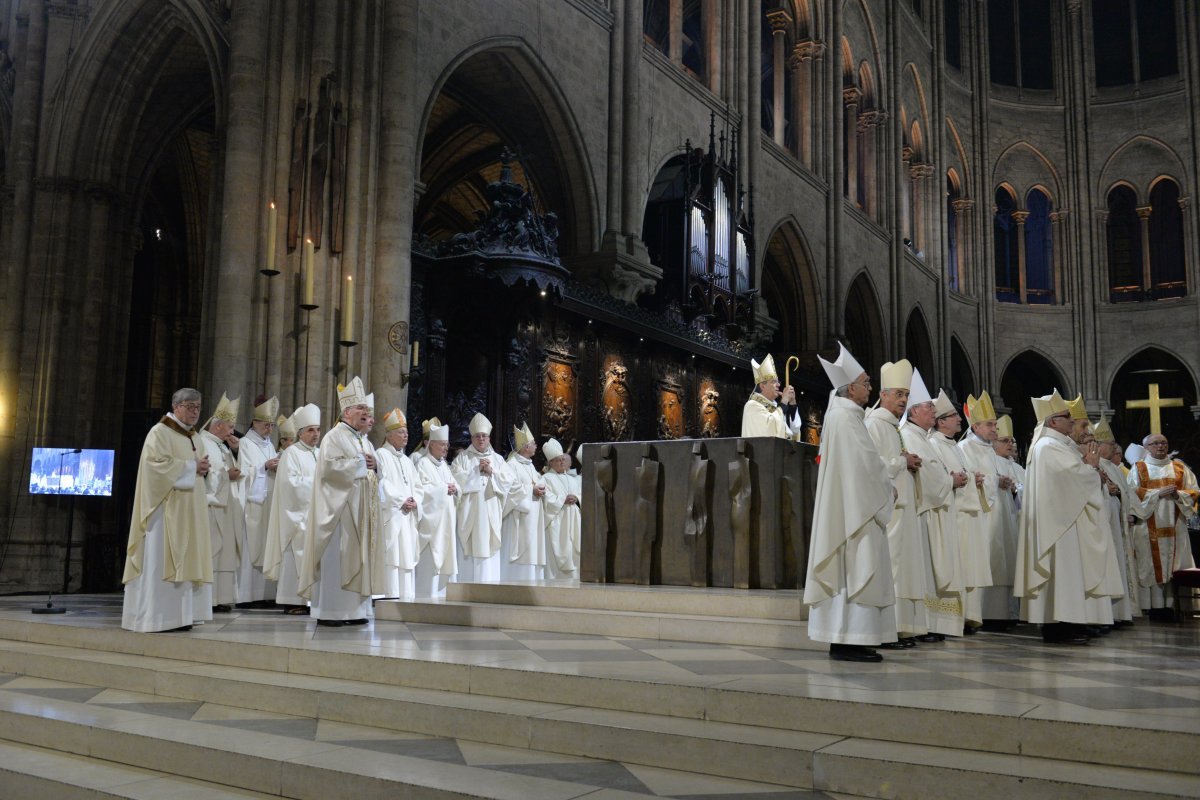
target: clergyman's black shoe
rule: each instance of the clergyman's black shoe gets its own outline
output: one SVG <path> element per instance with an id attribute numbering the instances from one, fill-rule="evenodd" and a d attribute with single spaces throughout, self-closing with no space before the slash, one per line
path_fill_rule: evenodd
<path id="1" fill-rule="evenodd" d="M 365 618 L 358 618 L 360 619 L 349 620 L 344 623 L 348 626 L 367 625 L 369 620 Z"/>
<path id="2" fill-rule="evenodd" d="M 316 625 L 330 627 L 344 627 L 347 623 L 341 620 L 328 620 L 318 619 Z"/>
<path id="3" fill-rule="evenodd" d="M 928 633 L 916 637 L 917 640 L 924 643 L 935 643 L 944 641 L 944 636 L 936 633 Z"/>
<path id="4" fill-rule="evenodd" d="M 830 658 L 835 660 L 866 663 L 877 663 L 882 662 L 883 656 L 874 650 L 865 646 L 855 645 L 831 644 L 829 654 Z"/>
<path id="5" fill-rule="evenodd" d="M 219 604 L 212 607 L 213 613 L 231 613 L 232 609 L 229 605 L 225 604 Z"/>
<path id="6" fill-rule="evenodd" d="M 1087 645 L 1089 638 L 1086 632 L 1084 626 L 1067 623 L 1053 623 L 1043 625 L 1042 633 L 1044 644 Z"/>

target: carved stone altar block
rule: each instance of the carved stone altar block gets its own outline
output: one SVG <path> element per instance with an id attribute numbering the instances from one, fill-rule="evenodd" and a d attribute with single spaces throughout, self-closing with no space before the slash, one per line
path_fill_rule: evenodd
<path id="1" fill-rule="evenodd" d="M 689 440 L 611 443 L 583 448 L 583 518 L 581 580 L 594 582 L 651 583 L 756 588 L 799 588 L 803 583 L 816 477 L 815 448 L 776 438 L 702 440 Z M 600 491 L 600 478 L 611 484 L 611 492 Z M 704 485 L 698 488 L 698 474 Z"/>

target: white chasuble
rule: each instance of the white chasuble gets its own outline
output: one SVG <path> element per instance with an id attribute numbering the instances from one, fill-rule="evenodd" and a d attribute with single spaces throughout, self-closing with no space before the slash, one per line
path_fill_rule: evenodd
<path id="1" fill-rule="evenodd" d="M 282 453 L 276 472 L 276 482 L 272 495 L 264 553 L 264 572 L 267 577 L 277 582 L 276 602 L 285 605 L 302 605 L 306 602 L 299 595 L 299 567 L 302 559 L 305 525 L 312 498 L 312 490 L 318 455 L 318 449 L 297 441 Z"/>
<path id="2" fill-rule="evenodd" d="M 761 394 L 756 391 L 751 394 L 743 409 L 741 438 L 764 437 L 777 437 L 799 441 L 803 431 L 803 423 L 798 412 L 789 423 L 782 407 L 774 401 L 768 400 Z"/>
<path id="3" fill-rule="evenodd" d="M 419 553 L 415 577 L 417 598 L 424 598 L 444 596 L 447 580 L 458 573 L 456 545 L 457 508 L 460 495 L 448 493 L 450 486 L 459 487 L 447 461 L 426 454 L 417 465 L 417 475 L 422 490 L 421 509 L 418 523 Z"/>
<path id="4" fill-rule="evenodd" d="M 512 485 L 506 497 L 502 531 L 501 577 L 505 580 L 534 580 L 542 578 L 546 563 L 546 516 L 544 498 L 534 495 L 535 487 L 545 487 L 545 483 L 531 460 L 514 452 L 509 455 L 507 465 L 513 479 Z"/>
<path id="5" fill-rule="evenodd" d="M 1098 625 L 1112 624 L 1112 598 L 1121 596 L 1122 590 L 1097 469 L 1084 463 L 1075 444 L 1069 437 L 1045 427 L 1031 450 L 1026 476 L 1025 491 L 1021 512 L 1014 591 L 1021 600 L 1021 618 L 1032 623 L 1045 624 L 1057 622 Z"/>
<path id="6" fill-rule="evenodd" d="M 926 548 L 928 569 L 925 605 L 929 631 L 948 636 L 961 636 L 963 631 L 961 559 L 955 519 L 953 478 L 923 429 L 909 421 L 900 426 L 900 430 L 907 450 L 922 458 L 922 465 L 915 475 L 916 506 L 923 544 Z"/>
<path id="7" fill-rule="evenodd" d="M 124 589 L 122 628 L 138 632 L 162 631 L 194 624 L 193 603 L 197 585 L 212 584 L 212 562 L 207 503 L 203 480 L 195 472 L 197 461 L 204 456 L 193 432 L 168 414 L 148 432 L 140 456 L 123 578 Z"/>
<path id="8" fill-rule="evenodd" d="M 344 422 L 339 422 L 322 438 L 313 486 L 312 505 L 307 519 L 299 585 L 300 595 L 312 600 L 313 614 L 319 619 L 350 620 L 370 617 L 371 574 L 370 558 L 380 547 L 380 506 L 377 474 L 366 466 L 365 454 L 375 454 L 367 438 Z"/>
<path id="9" fill-rule="evenodd" d="M 546 517 L 546 537 L 550 551 L 546 571 L 546 579 L 577 579 L 580 560 L 581 528 L 581 510 L 579 504 L 582 498 L 582 478 L 576 474 L 555 472 L 551 470 L 542 475 L 548 490 L 545 497 Z M 576 500 L 572 505 L 567 503 L 568 496 L 574 496 Z"/>
<path id="10" fill-rule="evenodd" d="M 483 453 L 470 446 L 458 454 L 450 467 L 463 493 L 458 506 L 457 532 L 460 561 L 459 566 L 459 579 L 465 581 L 495 581 L 500 579 L 500 552 L 503 511 L 507 495 L 513 485 L 512 476 L 503 458 L 490 447 Z M 481 470 L 484 462 L 490 463 L 491 474 L 486 474 Z"/>
<path id="11" fill-rule="evenodd" d="M 1194 567 L 1194 560 L 1185 521 L 1195 511 L 1198 494 L 1196 477 L 1188 466 L 1178 460 L 1157 459 L 1147 456 L 1144 460 L 1134 464 L 1127 479 L 1132 513 L 1138 521 L 1132 530 L 1142 609 L 1166 607 L 1167 593 L 1162 589 L 1175 570 Z M 1172 488 L 1176 490 L 1173 496 L 1163 494 Z"/>
<path id="12" fill-rule="evenodd" d="M 236 576 L 242 547 L 245 540 L 245 518 L 228 471 L 237 466 L 234 457 L 226 444 L 206 429 L 197 437 L 203 445 L 211 467 L 205 478 L 210 524 L 211 547 L 213 556 L 213 603 L 217 605 L 231 605 L 237 602 Z"/>
<path id="13" fill-rule="evenodd" d="M 894 609 L 895 595 L 885 528 L 891 516 L 893 493 L 887 472 L 864 425 L 864 410 L 849 399 L 832 396 L 825 416 L 804 595 L 804 602 L 810 606 L 809 635 L 813 640 L 840 644 L 875 645 L 896 639 Z"/>
<path id="14" fill-rule="evenodd" d="M 407 599 L 412 597 L 412 573 L 416 566 L 419 554 L 418 526 L 421 509 L 422 491 L 415 466 L 406 454 L 398 451 L 389 443 L 385 443 L 375 452 L 379 459 L 382 512 L 382 527 L 385 543 L 383 558 L 376 571 L 379 582 L 378 593 L 388 597 L 399 597 Z M 409 511 L 402 508 L 411 499 L 417 506 Z"/>
<path id="15" fill-rule="evenodd" d="M 985 580 L 989 570 L 979 525 L 982 521 L 981 512 L 984 502 L 983 489 L 976 485 L 973 473 L 967 467 L 962 452 L 952 439 L 935 430 L 930 432 L 928 439 L 950 472 L 967 472 L 967 483 L 954 491 L 954 518 L 953 525 L 958 537 L 963 586 L 962 599 L 964 619 L 969 622 L 981 623 L 983 618 L 978 588 L 980 580 Z M 974 511 L 964 513 L 963 506 Z"/>
<path id="16" fill-rule="evenodd" d="M 1122 597 L 1113 601 L 1114 620 L 1132 621 L 1133 617 L 1141 615 L 1136 571 L 1134 567 L 1133 545 L 1128 521 L 1131 514 L 1130 499 L 1133 493 L 1126 484 L 1127 477 L 1118 465 L 1102 459 L 1099 466 L 1108 478 L 1113 490 L 1105 490 L 1108 512 L 1108 519 L 1124 593 Z"/>
<path id="17" fill-rule="evenodd" d="M 907 448 L 899 429 L 899 420 L 887 409 L 878 406 L 866 414 L 866 428 L 885 466 L 896 496 L 886 530 L 896 597 L 897 628 L 901 636 L 923 635 L 928 632 L 925 600 L 929 588 L 926 583 L 928 547 L 923 545 L 917 509 L 916 478 L 907 468 Z"/>

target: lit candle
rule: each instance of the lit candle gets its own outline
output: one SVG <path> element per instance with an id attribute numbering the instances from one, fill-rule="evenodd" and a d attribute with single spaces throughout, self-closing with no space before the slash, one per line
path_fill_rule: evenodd
<path id="1" fill-rule="evenodd" d="M 314 268 L 313 264 L 314 254 L 314 248 L 312 240 L 306 237 L 303 254 L 303 269 L 304 277 L 303 304 L 308 306 L 315 305 L 314 300 Z"/>
<path id="2" fill-rule="evenodd" d="M 348 342 L 355 341 L 353 337 L 354 288 L 352 281 L 352 276 L 347 276 L 343 306 L 343 320 L 342 341 Z"/>
<path id="3" fill-rule="evenodd" d="M 416 368 L 419 364 L 419 349 L 420 341 L 414 341 L 412 351 L 411 367 Z"/>
<path id="4" fill-rule="evenodd" d="M 272 271 L 275 267 L 275 251 L 277 227 L 277 211 L 274 203 L 270 202 L 268 211 L 267 232 L 266 263 L 265 268 Z"/>

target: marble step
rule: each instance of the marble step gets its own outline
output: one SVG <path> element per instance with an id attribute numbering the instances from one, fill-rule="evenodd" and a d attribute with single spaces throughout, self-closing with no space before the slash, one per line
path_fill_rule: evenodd
<path id="1" fill-rule="evenodd" d="M 1197 763 L 1178 754 L 1200 750 L 1200 735 L 1188 717 L 1162 718 L 1154 729 L 1136 725 L 1120 712 L 1088 712 L 1084 718 L 1031 706 L 959 699 L 943 704 L 931 699 L 915 704 L 903 693 L 881 694 L 879 702 L 865 703 L 842 698 L 837 690 L 800 686 L 794 691 L 758 688 L 752 678 L 733 682 L 694 676 L 667 682 L 510 667 L 404 657 L 364 646 L 346 645 L 345 652 L 288 647 L 255 641 L 220 641 L 192 633 L 144 635 L 77 625 L 0 620 L 0 670 L 151 693 L 174 694 L 184 684 L 193 692 L 219 690 L 224 667 L 243 668 L 244 702 L 265 710 L 304 707 L 324 696 L 324 707 L 344 713 L 374 713 L 370 703 L 342 702 L 344 691 L 321 692 L 314 680 L 354 681 L 388 689 L 422 689 L 454 693 L 461 700 L 526 700 L 558 706 L 585 706 L 594 713 L 613 711 L 824 735 L 910 743 L 1011 755 L 1034 753 L 1047 758 L 1146 769 L 1197 773 Z M 298 689 L 306 692 L 298 701 L 293 692 Z M 442 698 L 429 707 L 431 716 Z"/>
<path id="2" fill-rule="evenodd" d="M 807 636 L 807 621 L 760 619 L 737 619 L 727 616 L 707 616 L 674 612 L 609 610 L 529 604 L 507 604 L 494 601 L 459 601 L 447 599 L 420 601 L 381 600 L 376 603 L 375 612 L 378 619 L 499 629 L 583 634 L 668 641 L 813 650 L 825 650 L 829 645 L 811 641 Z"/>
<path id="3" fill-rule="evenodd" d="M 404 798 L 494 798 L 498 800 L 570 800 L 583 797 L 646 798 L 646 794 L 597 789 L 595 785 L 530 776 L 355 747 L 332 741 L 313 741 L 254 730 L 247 730 L 49 698 L 28 699 L 0 691 L 0 739 L 132 768 L 167 773 L 178 778 L 218 781 L 229 790 L 240 790 L 299 800 L 351 797 L 361 800 Z"/>
<path id="4" fill-rule="evenodd" d="M 599 584 L 564 581 L 537 581 L 531 582 L 473 583 L 451 583 L 447 588 L 447 599 L 454 601 L 637 612 L 800 622 L 807 619 L 807 609 L 803 604 L 801 590 L 747 590 L 713 587 L 648 586 L 623 584 Z"/>
<path id="5" fill-rule="evenodd" d="M 7 798 L 52 798 L 56 800 L 99 800 L 103 798 L 119 798 L 127 800 L 159 800 L 164 797 L 173 800 L 268 800 L 279 796 L 219 785 L 208 781 L 175 776 L 168 773 L 144 769 L 60 751 L 10 742 L 0 741 L 0 796 Z"/>
<path id="6" fill-rule="evenodd" d="M 836 735 L 533 700 L 387 685 L 355 680 L 201 664 L 53 646 L 0 642 L 0 672 L 203 702 L 433 736 L 457 738 L 510 747 L 625 762 L 666 769 L 807 788 L 811 786 L 813 752 L 842 738 Z"/>
<path id="7" fill-rule="evenodd" d="M 357 748 L 338 741 L 312 741 L 251 729 L 245 730 L 50 697 L 32 698 L 0 691 L 0 739 L 89 759 L 94 780 L 104 763 L 171 774 L 176 779 L 220 780 L 228 797 L 239 797 L 237 790 L 298 799 L 352 796 L 357 798 L 410 797 L 569 798 L 586 796 L 612 798 L 641 796 L 564 781 L 518 775 Z M 1048 759 L 849 738 L 831 742 L 814 752 L 811 790 L 845 796 L 880 798 L 1054 798 L 1081 796 L 1103 800 L 1122 798 L 1180 798 L 1200 796 L 1200 776 L 1081 764 Z M 0 765 L 8 762 L 6 746 L 0 742 Z M 178 796 L 182 795 L 102 795 L 98 796 Z M 108 771 L 104 780 L 121 781 Z"/>

